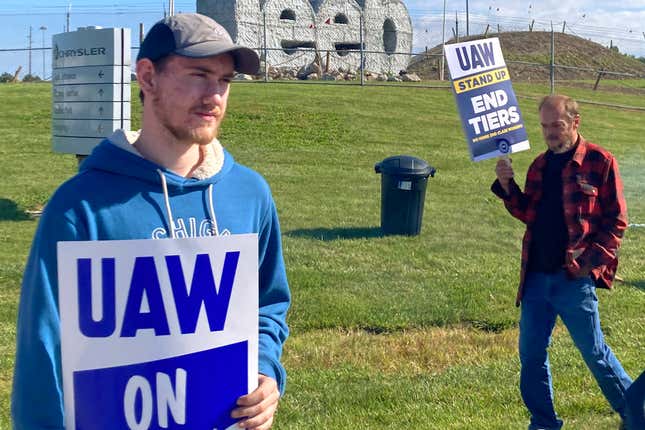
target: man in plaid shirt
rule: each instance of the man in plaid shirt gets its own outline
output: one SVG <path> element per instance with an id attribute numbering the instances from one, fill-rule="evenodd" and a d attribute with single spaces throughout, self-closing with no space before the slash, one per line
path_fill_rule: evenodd
<path id="1" fill-rule="evenodd" d="M 544 429 L 561 429 L 563 422 L 554 411 L 552 383 L 547 349 L 556 320 L 559 315 L 611 406 L 624 418 L 625 410 L 625 393 L 632 381 L 605 341 L 601 329 L 595 287 L 611 288 L 617 266 L 617 251 L 627 224 L 626 205 L 616 160 L 608 151 L 584 139 L 578 132 L 580 121 L 577 102 L 561 94 L 544 97 L 539 106 L 540 121 L 548 149 L 534 160 L 529 168 L 524 193 L 516 183 L 510 160 L 499 159 L 496 168 L 497 178 L 491 189 L 504 203 L 509 212 L 527 225 L 523 241 L 520 281 L 516 302 L 521 309 L 519 349 L 521 365 L 520 388 L 523 399 L 531 415 L 529 430 Z"/>

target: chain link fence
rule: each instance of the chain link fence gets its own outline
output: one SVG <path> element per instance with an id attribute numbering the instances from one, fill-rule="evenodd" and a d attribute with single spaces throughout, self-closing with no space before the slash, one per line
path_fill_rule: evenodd
<path id="1" fill-rule="evenodd" d="M 585 98 L 581 102 L 604 104 L 615 107 L 645 111 L 645 61 L 623 54 L 614 47 L 604 47 L 588 40 L 568 33 L 552 31 L 525 31 L 491 32 L 489 25 L 484 34 L 446 41 L 450 43 L 486 37 L 498 37 L 518 96 L 537 97 L 547 92 L 574 94 L 584 89 Z M 255 48 L 262 58 L 261 70 L 251 81 L 258 83 L 304 83 L 309 84 L 408 87 L 450 89 L 449 75 L 440 45 L 422 52 L 398 52 L 385 45 L 392 36 L 383 31 L 384 50 L 367 50 L 361 33 L 357 38 L 357 43 L 349 44 L 337 43 L 332 50 L 305 46 L 268 46 L 265 42 Z M 51 45 L 43 47 L 0 49 L 0 61 L 29 65 L 17 69 L 15 73 L 5 73 L 0 77 L 1 81 L 51 79 Z M 284 58 L 279 62 L 267 65 L 264 58 Z M 138 51 L 138 46 L 132 46 L 133 58 Z M 607 99 L 616 99 L 615 103 L 606 103 Z M 374 64 L 381 65 L 377 71 Z M 407 67 L 399 67 L 403 62 Z M 370 61 L 377 57 L 379 61 Z"/>

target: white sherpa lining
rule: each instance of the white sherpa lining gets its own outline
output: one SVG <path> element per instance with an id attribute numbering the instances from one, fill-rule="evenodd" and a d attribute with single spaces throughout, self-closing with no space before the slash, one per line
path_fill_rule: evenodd
<path id="1" fill-rule="evenodd" d="M 222 169 L 224 161 L 224 153 L 222 145 L 215 137 L 210 145 L 202 146 L 201 149 L 203 158 L 201 163 L 193 172 L 192 177 L 199 180 L 204 180 L 216 174 Z M 133 145 L 138 139 L 140 135 L 140 130 L 136 131 L 122 130 L 117 130 L 107 138 L 111 143 L 120 148 L 141 157 L 142 156 Z"/>

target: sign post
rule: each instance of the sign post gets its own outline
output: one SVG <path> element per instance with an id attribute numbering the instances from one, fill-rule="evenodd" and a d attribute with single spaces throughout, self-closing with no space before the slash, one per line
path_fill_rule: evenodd
<path id="1" fill-rule="evenodd" d="M 52 75 L 53 91 L 52 104 L 52 147 L 55 152 L 70 153 L 80 155 L 88 155 L 94 146 L 117 129 L 130 129 L 131 111 L 130 73 L 131 66 L 130 39 L 130 28 L 112 28 L 102 29 L 94 27 L 86 27 L 74 32 L 59 33 L 53 36 Z"/>
<path id="2" fill-rule="evenodd" d="M 258 244 L 256 234 L 153 240 L 131 240 L 58 242 L 59 303 L 61 322 L 61 347 L 66 429 L 105 429 L 150 430 L 171 428 L 210 429 L 222 430 L 235 427 L 236 420 L 229 417 L 238 397 L 254 390 L 258 380 Z"/>
<path id="3" fill-rule="evenodd" d="M 528 138 L 518 103 L 513 90 L 509 73 L 504 60 L 498 38 L 491 38 L 445 45 L 445 56 L 447 60 L 451 77 L 453 90 L 462 122 L 462 126 L 470 149 L 471 159 L 477 161 L 530 149 Z"/>

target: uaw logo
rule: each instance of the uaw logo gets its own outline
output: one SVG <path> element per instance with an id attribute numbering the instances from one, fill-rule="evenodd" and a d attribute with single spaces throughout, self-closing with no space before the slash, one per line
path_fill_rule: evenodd
<path id="1" fill-rule="evenodd" d="M 497 147 L 500 153 L 504 154 L 508 154 L 511 150 L 511 146 L 508 140 L 504 139 L 499 139 L 497 142 Z"/>
<path id="2" fill-rule="evenodd" d="M 106 47 L 93 47 L 89 48 L 83 47 L 67 49 L 61 50 L 56 43 L 53 49 L 53 59 L 58 60 L 61 58 L 74 57 L 89 56 L 106 55 Z"/>

